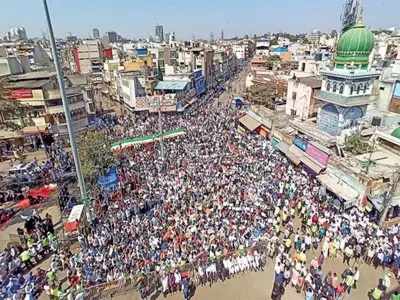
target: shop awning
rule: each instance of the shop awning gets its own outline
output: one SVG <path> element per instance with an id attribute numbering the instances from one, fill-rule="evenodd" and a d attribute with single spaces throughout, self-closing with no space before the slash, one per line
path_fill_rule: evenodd
<path id="1" fill-rule="evenodd" d="M 288 151 L 287 156 L 295 165 L 299 165 L 301 163 L 301 159 L 303 156 L 303 151 L 302 151 L 297 147 L 294 145 L 293 145 L 289 147 Z"/>
<path id="2" fill-rule="evenodd" d="M 246 115 L 240 118 L 239 121 L 241 124 L 245 126 L 248 130 L 253 131 L 259 127 L 260 125 L 261 127 L 261 123 L 254 119 L 248 115 L 246 113 Z"/>
<path id="3" fill-rule="evenodd" d="M 152 113 L 156 113 L 160 111 L 159 110 L 162 112 L 176 112 L 176 105 L 162 105 L 160 109 L 157 107 L 150 107 L 149 111 Z"/>
<path id="4" fill-rule="evenodd" d="M 27 135 L 31 134 L 32 135 L 36 134 L 45 133 L 47 132 L 47 127 L 45 126 L 27 126 L 29 127 L 24 127 L 22 130 L 23 134 Z"/>
<path id="5" fill-rule="evenodd" d="M 287 155 L 287 154 L 289 150 L 289 145 L 284 142 L 279 142 L 276 146 L 276 148 L 286 155 Z"/>
<path id="6" fill-rule="evenodd" d="M 317 176 L 318 180 L 329 190 L 335 194 L 339 197 L 346 201 L 353 202 L 357 203 L 359 198 L 359 193 L 350 186 L 344 182 L 340 181 L 338 177 L 327 174 L 324 174 Z"/>
<path id="7" fill-rule="evenodd" d="M 301 162 L 303 163 L 313 171 L 317 174 L 318 174 L 322 171 L 323 167 L 322 167 L 312 160 L 306 156 L 302 156 L 301 158 Z"/>

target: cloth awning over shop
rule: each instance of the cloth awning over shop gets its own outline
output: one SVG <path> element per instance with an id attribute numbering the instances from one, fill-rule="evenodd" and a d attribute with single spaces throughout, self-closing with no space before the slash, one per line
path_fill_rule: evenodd
<path id="1" fill-rule="evenodd" d="M 248 115 L 246 113 L 246 115 L 240 118 L 239 121 L 241 124 L 245 126 L 248 130 L 253 131 L 259 127 L 260 125 L 261 127 L 261 123 L 254 119 Z"/>
<path id="2" fill-rule="evenodd" d="M 301 163 L 301 159 L 304 155 L 303 156 L 303 151 L 302 151 L 297 147 L 294 145 L 293 145 L 289 147 L 288 151 L 287 156 L 295 165 L 299 165 Z"/>
<path id="3" fill-rule="evenodd" d="M 381 212 L 383 210 L 385 201 L 386 193 L 376 197 L 370 198 L 369 199 L 376 209 Z M 393 207 L 400 206 L 400 195 L 394 195 L 391 200 L 390 203 L 390 207 Z"/>
<path id="4" fill-rule="evenodd" d="M 280 142 L 280 143 L 276 145 L 276 148 L 286 155 L 287 155 L 287 154 L 289 150 L 289 145 L 284 142 Z"/>
<path id="5" fill-rule="evenodd" d="M 335 194 L 339 197 L 346 201 L 353 202 L 357 202 L 359 198 L 359 193 L 350 186 L 344 182 L 339 180 L 340 179 L 335 176 L 334 176 L 327 174 L 324 174 L 317 176 L 318 180 L 329 190 Z"/>
<path id="6" fill-rule="evenodd" d="M 395 194 L 392 198 L 391 202 L 391 206 L 393 207 L 398 206 L 400 207 L 400 194 Z"/>
<path id="7" fill-rule="evenodd" d="M 29 127 L 24 127 L 22 130 L 23 134 L 36 134 L 45 133 L 47 131 L 47 127 L 45 126 L 27 126 Z"/>
<path id="8" fill-rule="evenodd" d="M 312 160 L 306 156 L 302 156 L 301 158 L 301 162 L 302 162 L 313 171 L 317 174 L 318 174 L 322 171 L 323 167 L 322 167 Z"/>
<path id="9" fill-rule="evenodd" d="M 160 109 L 157 107 L 150 107 L 149 111 L 153 113 L 159 112 L 159 110 L 162 112 L 176 112 L 176 105 L 162 105 Z"/>

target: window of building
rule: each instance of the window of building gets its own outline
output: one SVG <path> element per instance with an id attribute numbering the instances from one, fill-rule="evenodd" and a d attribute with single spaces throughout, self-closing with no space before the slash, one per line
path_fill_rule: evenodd
<path id="1" fill-rule="evenodd" d="M 354 92 L 354 85 L 351 85 L 350 90 L 350 91 L 351 96 Z"/>
<path id="2" fill-rule="evenodd" d="M 329 81 L 327 84 L 327 89 L 326 87 L 327 91 L 329 91 L 331 90 L 331 84 Z"/>
<path id="3" fill-rule="evenodd" d="M 385 90 L 385 87 L 380 87 L 380 90 L 383 91 Z"/>
<path id="4" fill-rule="evenodd" d="M 296 100 L 297 96 L 297 93 L 296 92 L 292 92 L 292 99 L 295 100 Z"/>
<path id="5" fill-rule="evenodd" d="M 357 87 L 357 94 L 360 94 L 360 92 L 362 88 L 362 84 L 359 84 Z"/>
<path id="6" fill-rule="evenodd" d="M 344 85 L 340 85 L 339 89 L 339 93 L 342 94 L 344 93 Z"/>
<path id="7" fill-rule="evenodd" d="M 337 90 L 337 85 L 335 82 L 333 85 L 333 92 L 335 93 Z"/>

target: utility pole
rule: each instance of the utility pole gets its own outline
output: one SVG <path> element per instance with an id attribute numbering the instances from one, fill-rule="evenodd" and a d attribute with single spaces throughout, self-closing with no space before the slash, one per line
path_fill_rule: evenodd
<path id="1" fill-rule="evenodd" d="M 394 173 L 396 175 L 395 176 L 391 185 L 391 190 L 386 193 L 383 205 L 383 211 L 380 218 L 379 225 L 382 226 L 385 221 L 391 205 L 393 197 L 396 191 L 400 181 L 400 167 L 397 167 Z"/>
<path id="2" fill-rule="evenodd" d="M 366 173 L 368 176 L 370 166 L 372 162 L 372 155 L 376 148 L 376 143 L 377 139 L 376 134 L 377 128 L 378 127 L 374 126 L 373 143 L 372 148 L 370 152 L 369 157 L 366 168 Z"/>
<path id="3" fill-rule="evenodd" d="M 81 170 L 81 168 L 78 151 L 75 143 L 73 129 L 71 121 L 71 117 L 65 90 L 64 79 L 57 52 L 53 29 L 46 0 L 43 0 L 43 4 L 47 21 L 48 28 L 53 59 L 57 75 L 58 83 L 61 97 L 63 105 L 64 112 L 66 120 L 70 143 L 74 160 L 78 183 L 80 190 L 80 195 L 82 200 L 85 200 L 87 196 L 86 189 L 83 176 Z"/>

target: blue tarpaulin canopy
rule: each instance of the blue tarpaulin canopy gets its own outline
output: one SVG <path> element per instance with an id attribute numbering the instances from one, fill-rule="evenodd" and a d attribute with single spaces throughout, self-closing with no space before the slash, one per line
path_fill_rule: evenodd
<path id="1" fill-rule="evenodd" d="M 99 177 L 97 184 L 103 189 L 107 191 L 111 190 L 115 188 L 118 182 L 118 178 L 117 171 L 116 167 L 113 167 L 108 170 L 108 172 L 103 176 Z"/>
<path id="2" fill-rule="evenodd" d="M 180 80 L 164 80 L 166 81 L 161 81 L 156 85 L 155 90 L 164 90 L 181 91 L 185 90 L 185 89 L 189 82 Z"/>

